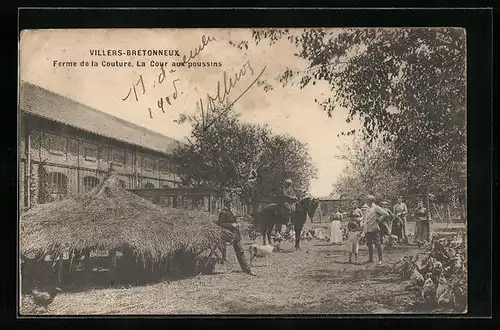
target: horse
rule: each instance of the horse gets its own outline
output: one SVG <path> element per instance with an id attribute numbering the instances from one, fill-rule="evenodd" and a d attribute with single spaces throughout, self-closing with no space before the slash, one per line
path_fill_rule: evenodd
<path id="1" fill-rule="evenodd" d="M 308 216 L 312 218 L 318 206 L 319 201 L 316 198 L 306 197 L 297 202 L 296 210 L 291 213 L 291 221 L 294 227 L 295 235 L 295 249 L 300 251 L 300 243 L 301 233 Z M 271 241 L 271 235 L 272 229 L 276 226 L 281 226 L 282 224 L 286 224 L 286 215 L 279 211 L 279 206 L 276 204 L 270 204 L 263 207 L 256 215 L 257 221 L 260 226 L 260 230 L 263 237 L 263 244 L 266 245 L 266 235 L 270 244 Z"/>

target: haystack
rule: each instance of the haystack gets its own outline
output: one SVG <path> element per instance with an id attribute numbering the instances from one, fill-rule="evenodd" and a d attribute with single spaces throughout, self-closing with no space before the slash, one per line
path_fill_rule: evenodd
<path id="1" fill-rule="evenodd" d="M 60 256 L 64 251 L 75 252 L 94 250 L 113 250 L 130 249 L 136 256 L 144 261 L 160 262 L 178 252 L 188 252 L 198 256 L 208 251 L 212 251 L 231 235 L 216 225 L 214 215 L 206 212 L 191 210 L 161 208 L 122 188 L 116 175 L 112 174 L 95 188 L 85 194 L 68 198 L 64 200 L 35 206 L 22 215 L 20 222 L 20 253 L 25 256 L 31 254 Z"/>

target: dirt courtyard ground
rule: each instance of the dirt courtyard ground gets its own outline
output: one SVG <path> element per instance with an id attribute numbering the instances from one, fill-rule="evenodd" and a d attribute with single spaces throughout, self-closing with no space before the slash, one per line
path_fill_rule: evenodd
<path id="1" fill-rule="evenodd" d="M 228 262 L 223 265 L 217 265 L 215 274 L 159 283 L 145 286 L 98 289 L 93 289 L 83 292 L 68 292 L 58 295 L 45 314 L 60 315 L 115 314 L 314 314 L 401 313 L 430 313 L 423 306 L 414 292 L 405 291 L 398 276 L 390 273 L 391 264 L 406 254 L 425 250 L 414 247 L 397 246 L 384 252 L 385 263 L 381 266 L 362 263 L 368 259 L 366 246 L 360 246 L 359 264 L 346 264 L 345 245 L 334 246 L 329 243 L 314 239 L 310 241 L 302 241 L 302 251 L 294 251 L 292 242 L 282 242 L 281 251 L 273 253 L 269 258 L 269 267 L 265 267 L 265 259 L 255 259 L 253 268 L 258 277 L 249 276 L 241 272 L 232 248 L 228 247 Z M 250 240 L 244 240 L 245 247 L 254 242 Z M 26 307 L 22 307 L 21 312 L 29 313 Z M 261 236 L 256 241 L 261 244 Z"/>

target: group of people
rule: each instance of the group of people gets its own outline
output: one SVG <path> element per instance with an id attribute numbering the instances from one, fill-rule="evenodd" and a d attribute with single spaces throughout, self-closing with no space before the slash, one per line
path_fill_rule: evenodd
<path id="1" fill-rule="evenodd" d="M 235 214 L 231 211 L 232 203 L 230 198 L 226 196 L 223 203 L 224 207 L 219 214 L 218 223 L 219 226 L 228 230 L 232 233 L 232 238 L 231 243 L 233 247 L 240 266 L 245 273 L 255 276 L 250 267 L 250 264 L 244 253 L 244 249 L 241 242 L 241 235 Z M 286 230 L 290 230 L 291 224 L 291 215 L 295 208 L 299 200 L 292 186 L 292 180 L 288 178 L 285 180 L 278 203 L 278 217 L 282 218 L 282 227 L 280 231 Z M 221 247 L 222 255 L 222 259 L 226 260 L 226 248 L 225 244 Z"/>
<path id="2" fill-rule="evenodd" d="M 384 236 L 388 237 L 391 245 L 393 234 L 400 243 L 408 244 L 407 223 L 408 208 L 404 202 L 402 196 L 398 196 L 397 202 L 391 210 L 387 201 L 382 201 L 380 206 L 375 203 L 375 197 L 367 194 L 365 203 L 360 209 L 357 201 L 352 201 L 351 206 L 346 216 L 347 223 L 344 227 L 347 241 L 347 249 L 349 256 L 349 262 L 352 263 L 352 256 L 357 260 L 360 240 L 364 237 L 369 253 L 368 263 L 373 262 L 374 246 L 377 251 L 378 259 L 378 264 L 383 263 L 383 256 L 382 245 Z M 230 198 L 224 198 L 224 209 L 220 212 L 218 224 L 222 227 L 229 230 L 233 233 L 232 244 L 239 263 L 243 271 L 251 275 L 255 275 L 250 268 L 250 264 L 245 256 L 237 221 L 235 216 L 231 210 L 231 202 Z M 284 218 L 283 225 L 290 224 L 290 216 L 299 200 L 292 187 L 292 179 L 285 179 L 279 204 L 279 216 Z M 415 242 L 424 242 L 429 240 L 430 233 L 429 214 L 423 203 L 419 202 L 415 211 L 416 227 Z M 344 215 L 337 206 L 331 218 L 332 222 L 330 240 L 335 244 L 342 244 L 343 240 L 342 222 L 344 222 Z M 222 248 L 223 260 L 225 260 L 225 244 Z"/>
<path id="3" fill-rule="evenodd" d="M 346 248 L 349 255 L 349 262 L 352 263 L 352 256 L 357 259 L 360 240 L 364 237 L 368 248 L 369 256 L 368 262 L 373 262 L 374 245 L 377 251 L 379 264 L 383 263 L 383 258 L 382 245 L 384 237 L 387 237 L 389 245 L 393 245 L 393 237 L 397 237 L 398 243 L 408 244 L 407 221 L 408 209 L 401 196 L 397 197 L 397 202 L 391 210 L 387 201 L 382 201 L 380 206 L 375 203 L 375 199 L 373 195 L 367 195 L 365 203 L 360 209 L 357 201 L 353 201 L 349 210 L 345 217 L 338 206 L 331 217 L 331 230 L 330 241 L 334 244 L 342 244 L 345 237 L 347 240 Z M 419 202 L 415 211 L 416 224 L 415 241 L 420 242 L 428 241 L 430 236 L 428 212 L 421 201 Z"/>

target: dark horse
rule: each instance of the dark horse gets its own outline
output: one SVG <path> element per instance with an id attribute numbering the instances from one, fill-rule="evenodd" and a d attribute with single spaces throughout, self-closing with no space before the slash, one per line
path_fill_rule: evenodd
<path id="1" fill-rule="evenodd" d="M 281 226 L 282 224 L 286 224 L 286 216 L 279 212 L 278 211 L 278 204 L 268 204 L 257 213 L 257 221 L 260 227 L 260 230 L 263 237 L 263 244 L 266 245 L 266 235 L 270 244 L 271 242 L 271 235 L 272 229 L 276 226 Z M 308 214 L 310 218 L 312 218 L 318 205 L 318 200 L 310 197 L 305 197 L 298 202 L 295 210 L 291 215 L 291 221 L 294 227 L 295 235 L 295 249 L 300 250 L 300 240 L 302 228 L 306 221 Z"/>

